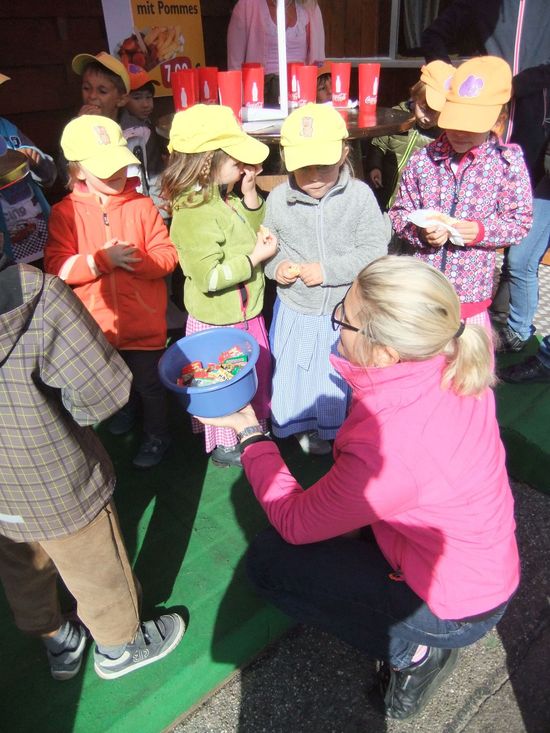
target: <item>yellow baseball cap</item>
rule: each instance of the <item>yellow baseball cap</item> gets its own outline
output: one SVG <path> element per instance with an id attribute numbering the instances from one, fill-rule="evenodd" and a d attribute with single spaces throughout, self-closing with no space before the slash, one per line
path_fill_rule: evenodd
<path id="1" fill-rule="evenodd" d="M 131 88 L 130 78 L 126 68 L 123 63 L 111 55 L 105 52 L 101 52 L 96 55 L 85 53 L 76 55 L 72 60 L 72 68 L 75 73 L 82 75 L 89 64 L 95 62 L 100 64 L 116 75 L 120 77 L 128 94 Z"/>
<path id="2" fill-rule="evenodd" d="M 421 69 L 420 81 L 424 83 L 426 87 L 426 102 L 431 109 L 440 112 L 443 108 L 446 101 L 446 95 L 450 87 L 451 81 L 455 72 L 455 67 L 447 63 L 440 60 L 436 60 L 424 65 Z"/>
<path id="3" fill-rule="evenodd" d="M 6 75 L 0 73 L 0 84 L 2 84 L 11 79 L 11 78 Z"/>
<path id="4" fill-rule="evenodd" d="M 70 121 L 64 129 L 61 139 L 61 146 L 66 159 L 80 163 L 98 178 L 108 178 L 119 170 L 131 164 L 141 164 L 128 148 L 120 126 L 109 118 L 97 115 L 83 115 Z"/>
<path id="5" fill-rule="evenodd" d="M 340 160 L 342 153 L 342 141 L 348 137 L 348 132 L 344 121 L 339 112 L 329 105 L 308 103 L 292 112 L 284 122 L 281 129 L 281 144 L 284 150 L 285 167 L 291 172 L 300 168 L 313 165 L 333 165 Z"/>
<path id="6" fill-rule="evenodd" d="M 197 104 L 185 110 L 176 113 L 171 124 L 168 148 L 170 152 L 197 153 L 221 149 L 239 162 L 256 165 L 264 161 L 270 152 L 268 146 L 247 134 L 241 129 L 231 109 L 225 106 Z"/>
<path id="7" fill-rule="evenodd" d="M 501 58 L 493 56 L 481 56 L 464 61 L 456 70 L 451 82 L 447 97 L 439 118 L 438 124 L 440 128 L 480 133 L 490 131 L 497 120 L 503 105 L 510 100 L 512 88 L 512 74 L 509 64 Z"/>

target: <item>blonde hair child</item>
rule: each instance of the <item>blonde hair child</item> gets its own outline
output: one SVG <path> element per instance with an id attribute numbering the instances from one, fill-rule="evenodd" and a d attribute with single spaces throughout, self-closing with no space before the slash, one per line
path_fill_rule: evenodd
<path id="1" fill-rule="evenodd" d="M 272 191 L 267 202 L 266 225 L 278 236 L 279 252 L 266 264 L 266 275 L 277 282 L 277 297 L 270 333 L 270 341 L 275 363 L 272 398 L 272 431 L 279 438 L 295 435 L 304 451 L 317 454 L 330 453 L 332 440 L 346 415 L 349 393 L 347 384 L 330 364 L 329 355 L 334 349 L 339 335 L 332 329 L 330 315 L 335 304 L 343 295 L 359 271 L 372 260 L 386 253 L 390 232 L 389 220 L 380 211 L 372 192 L 366 184 L 353 178 L 347 160 L 347 130 L 341 115 L 330 105 L 308 104 L 293 112 L 282 125 L 281 142 L 285 165 L 290 174 L 288 181 Z"/>
<path id="2" fill-rule="evenodd" d="M 171 154 L 164 178 L 162 196 L 172 203 L 172 223 L 170 233 L 179 255 L 180 263 L 185 276 L 184 301 L 188 315 L 186 334 L 190 334 L 218 326 L 228 326 L 249 331 L 260 344 L 260 357 L 257 365 L 258 389 L 253 404 L 265 430 L 269 413 L 271 361 L 267 334 L 262 314 L 264 291 L 263 262 L 274 254 L 277 248 L 277 240 L 271 233 L 259 231 L 265 212 L 264 202 L 256 190 L 256 177 L 269 151 L 267 146 L 244 133 L 228 107 L 196 105 L 175 115 L 170 132 L 169 150 Z M 241 465 L 236 433 L 232 430 L 207 427 L 205 431 L 206 452 L 212 452 L 212 461 L 218 466 Z M 202 432 L 204 427 L 193 418 L 193 431 Z M 240 182 L 242 197 L 236 194 L 232 188 Z"/>
<path id="3" fill-rule="evenodd" d="M 128 179 L 128 166 L 140 164 L 129 149 L 120 127 L 114 120 L 101 115 L 83 114 L 67 124 L 61 139 L 61 147 L 68 162 L 71 192 L 52 208 L 45 254 L 45 270 L 67 282 L 89 310 L 112 345 L 118 350 L 134 376 L 129 403 L 110 420 L 108 427 L 113 434 L 120 435 L 132 429 L 141 410 L 143 414 L 143 441 L 132 463 L 138 468 L 151 468 L 160 462 L 171 443 L 165 391 L 157 372 L 158 361 L 165 348 L 167 291 L 164 279 L 177 265 L 177 255 L 160 216 L 150 198 L 141 195 L 135 190 L 136 179 Z"/>

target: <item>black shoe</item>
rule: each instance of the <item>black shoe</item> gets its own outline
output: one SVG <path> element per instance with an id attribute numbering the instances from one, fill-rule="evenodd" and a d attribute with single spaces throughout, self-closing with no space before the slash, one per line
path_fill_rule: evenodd
<path id="1" fill-rule="evenodd" d="M 388 665 L 383 665 L 379 674 L 381 680 L 386 716 L 395 719 L 406 719 L 416 714 L 421 710 L 454 668 L 458 657 L 458 649 L 444 649 L 433 647 L 428 647 L 428 652 L 424 660 L 401 670 L 390 669 L 388 675 Z"/>
<path id="2" fill-rule="evenodd" d="M 149 469 L 159 464 L 171 444 L 171 439 L 167 437 L 163 439 L 153 435 L 146 435 L 141 445 L 137 454 L 132 461 L 134 467 L 141 469 Z"/>
<path id="3" fill-rule="evenodd" d="M 506 324 L 504 327 L 498 330 L 498 341 L 497 352 L 502 353 L 516 353 L 522 351 L 529 341 L 529 339 L 523 340 Z"/>
<path id="4" fill-rule="evenodd" d="M 506 382 L 519 384 L 536 383 L 550 383 L 550 368 L 546 367 L 536 356 L 532 356 L 524 361 L 498 370 L 498 374 L 499 378 Z"/>
<path id="5" fill-rule="evenodd" d="M 241 452 L 238 446 L 233 447 L 217 446 L 211 454 L 212 461 L 216 466 L 221 467 L 236 466 L 241 467 Z"/>

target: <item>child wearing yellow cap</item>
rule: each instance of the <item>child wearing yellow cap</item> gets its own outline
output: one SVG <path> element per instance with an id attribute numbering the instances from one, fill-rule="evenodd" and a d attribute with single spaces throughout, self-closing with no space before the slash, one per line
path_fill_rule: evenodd
<path id="1" fill-rule="evenodd" d="M 394 201 L 402 172 L 412 153 L 428 144 L 440 135 L 441 131 L 437 125 L 440 112 L 445 102 L 445 95 L 455 70 L 453 66 L 442 61 L 436 60 L 422 67 L 420 79 L 411 87 L 409 99 L 399 104 L 396 108 L 410 112 L 414 115 L 415 123 L 407 132 L 373 138 L 370 142 L 365 161 L 365 170 L 368 180 L 374 189 L 378 200 L 383 209 L 389 208 Z"/>
<path id="2" fill-rule="evenodd" d="M 498 248 L 519 244 L 532 225 L 532 197 L 530 180 L 521 150 L 518 145 L 505 145 L 492 130 L 510 97 L 512 76 L 509 65 L 498 57 L 484 56 L 468 59 L 456 69 L 439 118 L 439 125 L 445 132 L 439 139 L 413 154 L 403 174 L 397 198 L 389 213 L 396 233 L 403 241 L 408 253 L 421 258 L 442 271 L 454 286 L 460 299 L 462 317 L 466 322 L 483 325 L 492 333 L 487 309 L 491 302 L 496 254 Z M 425 210 L 421 221 L 416 210 Z"/>
<path id="3" fill-rule="evenodd" d="M 82 53 L 75 56 L 72 61 L 72 70 L 82 77 L 81 93 L 83 103 L 78 114 L 91 114 L 105 116 L 113 120 L 118 121 L 121 110 L 126 104 L 130 90 L 130 78 L 127 70 L 121 61 L 106 52 L 101 52 L 94 56 L 88 53 Z"/>
<path id="4" fill-rule="evenodd" d="M 329 354 L 335 350 L 339 335 L 338 327 L 333 324 L 331 315 L 359 271 L 373 260 L 386 254 L 390 233 L 388 216 L 381 213 L 371 190 L 364 182 L 354 179 L 348 162 L 347 130 L 341 114 L 329 105 L 308 104 L 292 112 L 282 125 L 281 143 L 285 165 L 290 174 L 288 181 L 274 189 L 268 198 L 265 223 L 277 236 L 280 250 L 266 265 L 265 274 L 277 282 L 277 296 L 270 333 L 270 342 L 275 364 L 272 395 L 272 432 L 281 439 L 295 434 L 304 452 L 319 454 L 331 452 L 331 441 L 346 417 L 349 393 L 347 384 L 329 362 Z"/>
<path id="5" fill-rule="evenodd" d="M 139 162 L 128 148 L 119 125 L 107 117 L 86 114 L 72 120 L 63 131 L 61 147 L 68 162 L 72 192 L 52 208 L 45 257 L 46 270 L 69 283 L 96 320 L 112 345 L 118 350 L 133 374 L 132 394 L 128 403 L 108 424 L 112 433 L 121 434 L 131 429 L 142 410 L 144 438 L 132 464 L 139 468 L 149 468 L 160 462 L 170 443 L 165 393 L 157 373 L 157 365 L 166 343 L 166 313 L 167 295 L 164 277 L 172 272 L 177 262 L 177 255 L 160 216 L 151 199 L 136 192 L 136 179 L 127 179 L 127 167 Z"/>
<path id="6" fill-rule="evenodd" d="M 184 288 L 184 301 L 188 316 L 186 334 L 190 334 L 217 326 L 228 326 L 248 330 L 260 344 L 260 357 L 257 363 L 258 389 L 253 402 L 264 429 L 269 413 L 271 363 L 267 334 L 263 317 L 264 281 L 262 263 L 275 253 L 278 241 L 272 234 L 260 230 L 265 211 L 264 200 L 257 194 L 256 177 L 269 151 L 268 147 L 242 131 L 229 107 L 199 104 L 176 114 L 172 123 L 168 148 L 171 154 L 164 176 L 163 196 L 172 203 L 172 221 L 170 233 L 179 255 L 181 267 L 186 277 Z M 226 428 L 204 427 L 193 418 L 193 432 L 205 432 L 206 452 L 212 452 L 212 460 L 217 466 L 240 465 L 240 452 L 236 432 Z M 232 188 L 239 182 L 242 196 L 236 195 Z"/>

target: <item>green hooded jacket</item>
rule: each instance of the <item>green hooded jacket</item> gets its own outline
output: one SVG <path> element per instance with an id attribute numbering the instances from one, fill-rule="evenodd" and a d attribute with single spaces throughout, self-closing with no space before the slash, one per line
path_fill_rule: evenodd
<path id="1" fill-rule="evenodd" d="M 261 266 L 253 268 L 248 256 L 253 252 L 257 237 L 257 232 L 265 214 L 265 204 L 263 200 L 259 209 L 249 210 L 238 196 L 231 194 L 224 200 L 217 185 L 210 191 L 210 198 L 206 201 L 202 192 L 186 191 L 173 203 L 173 217 L 170 232 L 171 238 L 178 252 L 180 263 L 185 276 L 184 295 L 185 308 L 191 316 L 202 322 L 214 325 L 228 325 L 250 319 L 260 314 L 263 306 L 264 278 Z"/>

